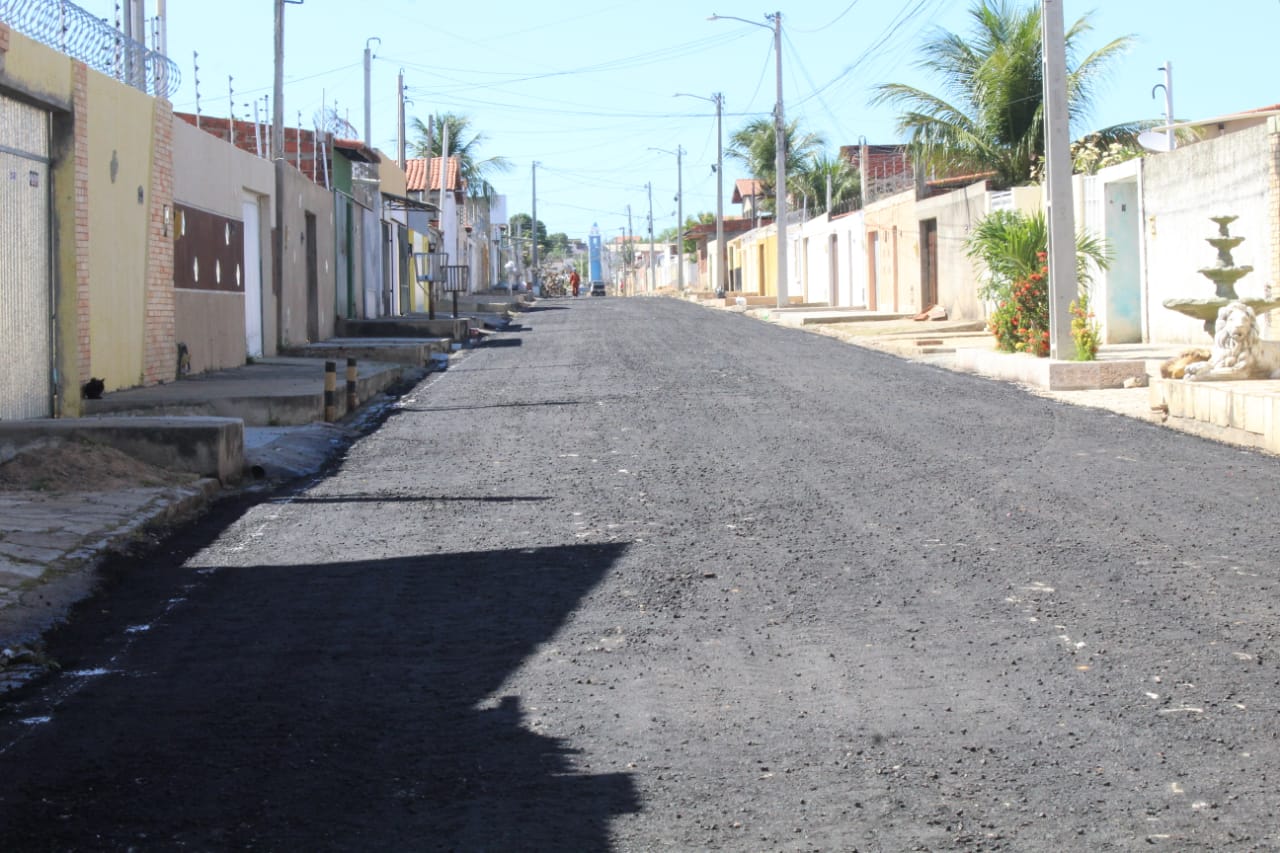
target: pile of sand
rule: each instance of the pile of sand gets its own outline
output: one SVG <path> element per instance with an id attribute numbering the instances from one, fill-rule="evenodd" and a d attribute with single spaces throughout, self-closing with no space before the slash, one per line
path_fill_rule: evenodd
<path id="1" fill-rule="evenodd" d="M 196 479 L 192 474 L 172 471 L 149 464 L 116 449 L 92 442 L 72 441 L 24 449 L 13 458 L 0 464 L 0 492 L 26 491 L 73 492 L 111 491 L 134 487 L 153 487 L 188 483 Z"/>

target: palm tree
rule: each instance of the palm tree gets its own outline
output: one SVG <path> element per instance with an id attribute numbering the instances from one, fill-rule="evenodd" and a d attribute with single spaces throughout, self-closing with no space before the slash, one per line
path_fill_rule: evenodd
<path id="1" fill-rule="evenodd" d="M 940 96 L 906 84 L 889 83 L 878 86 L 872 104 L 890 103 L 902 108 L 897 130 L 909 134 L 917 162 L 941 175 L 994 171 L 996 184 L 1006 187 L 1029 183 L 1035 165 L 1044 152 L 1041 13 L 1039 3 L 1019 9 L 1007 0 L 978 0 L 970 10 L 972 31 L 968 39 L 944 30 L 923 45 L 918 67 L 940 78 L 944 92 Z M 1133 43 L 1129 36 L 1114 39 L 1073 64 L 1082 37 L 1093 29 L 1085 16 L 1076 21 L 1066 33 L 1068 110 L 1073 124 L 1085 119 L 1094 94 L 1112 61 Z M 1137 124 L 1105 129 L 1106 136 L 1121 139 L 1137 135 Z"/>
<path id="2" fill-rule="evenodd" d="M 1045 213 L 1041 210 L 1028 214 L 1018 211 L 1001 210 L 993 212 L 977 222 L 973 230 L 965 240 L 965 252 L 971 258 L 982 263 L 986 270 L 986 281 L 978 293 L 982 298 L 993 301 L 1007 299 L 1014 284 L 1038 271 L 1044 263 L 1043 258 L 1048 249 L 1048 226 Z M 1093 280 L 1094 270 L 1108 270 L 1112 260 L 1111 250 L 1105 241 L 1082 229 L 1076 236 L 1077 280 L 1084 291 Z"/>
<path id="3" fill-rule="evenodd" d="M 827 179 L 831 179 L 831 199 L 833 208 L 858 202 L 860 195 L 860 174 L 848 160 L 822 153 L 794 166 L 794 172 L 789 173 L 789 181 L 793 188 L 793 193 L 813 200 L 810 209 L 820 211 L 826 209 Z"/>
<path id="4" fill-rule="evenodd" d="M 449 156 L 458 158 L 461 177 L 466 181 L 468 194 L 474 197 L 490 197 L 495 193 L 488 179 L 493 173 L 510 171 L 513 164 L 505 158 L 498 156 L 480 159 L 478 151 L 487 138 L 481 132 L 472 132 L 470 117 L 452 113 L 445 113 L 431 117 L 429 125 L 416 117 L 411 120 L 411 128 L 415 138 L 410 146 L 414 157 L 442 157 L 443 131 L 447 125 L 449 133 Z"/>
<path id="5" fill-rule="evenodd" d="M 755 179 L 761 182 L 767 195 L 772 196 L 775 192 L 776 166 L 776 143 L 774 123 L 772 119 L 761 118 L 752 121 L 732 134 L 725 153 L 741 162 Z M 801 163 L 811 159 L 825 147 L 825 140 L 820 134 L 800 131 L 797 120 L 784 125 L 784 146 L 788 163 Z M 798 186 L 791 180 L 795 173 L 788 170 L 788 193 L 792 194 Z"/>

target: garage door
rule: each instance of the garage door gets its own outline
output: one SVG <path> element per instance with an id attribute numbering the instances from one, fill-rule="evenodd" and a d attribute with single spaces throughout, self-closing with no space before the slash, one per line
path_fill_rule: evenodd
<path id="1" fill-rule="evenodd" d="M 51 309 L 49 186 L 49 113 L 0 95 L 0 224 L 0 350 L 0 361 L 6 368 L 0 371 L 0 420 L 17 420 L 51 416 L 52 412 L 51 351 L 52 328 Z"/>

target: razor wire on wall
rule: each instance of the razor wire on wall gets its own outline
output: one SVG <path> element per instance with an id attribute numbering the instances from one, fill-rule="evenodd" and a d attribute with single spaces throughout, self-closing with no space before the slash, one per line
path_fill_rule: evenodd
<path id="1" fill-rule="evenodd" d="M 163 55 L 130 38 L 82 8 L 66 0 L 0 0 L 0 20 L 22 34 L 83 62 L 94 69 L 154 96 L 168 98 L 178 90 L 181 80 L 179 67 Z"/>

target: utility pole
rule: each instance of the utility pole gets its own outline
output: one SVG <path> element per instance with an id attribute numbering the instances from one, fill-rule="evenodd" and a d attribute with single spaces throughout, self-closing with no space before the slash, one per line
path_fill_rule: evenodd
<path id="1" fill-rule="evenodd" d="M 536 170 L 539 163 L 535 160 L 532 164 L 532 218 L 531 227 L 532 249 L 532 281 L 535 294 L 541 295 L 540 286 L 538 244 L 538 226 L 536 208 L 537 195 L 536 188 Z"/>
<path id="2" fill-rule="evenodd" d="M 712 102 L 716 109 L 717 139 L 717 160 L 715 168 L 717 179 L 716 236 L 717 251 L 715 281 L 715 289 L 717 293 L 727 292 L 725 287 L 727 262 L 723 226 L 723 200 L 724 196 L 723 177 L 723 142 L 722 121 L 724 97 L 722 93 L 713 93 L 710 98 L 686 93 L 677 93 L 676 96 L 692 97 Z"/>
<path id="3" fill-rule="evenodd" d="M 869 190 L 869 180 L 870 174 L 868 166 L 869 148 L 865 135 L 860 138 L 859 157 L 859 177 L 861 202 L 860 207 L 864 210 L 871 200 Z"/>
<path id="4" fill-rule="evenodd" d="M 442 154 L 439 174 L 440 184 L 439 202 L 440 212 L 440 251 L 446 251 L 445 265 L 447 266 L 448 256 L 446 238 L 446 190 L 449 167 L 450 129 L 447 121 L 441 120 L 441 148 Z M 434 320 L 434 311 L 436 283 L 432 281 L 431 288 L 431 303 L 430 318 Z M 428 174 L 431 160 L 428 160 Z"/>
<path id="5" fill-rule="evenodd" d="M 1066 69 L 1063 0 L 1042 0 L 1042 33 L 1044 74 L 1045 134 L 1048 187 L 1047 191 L 1050 334 L 1050 358 L 1068 358 L 1074 349 L 1070 326 L 1070 305 L 1076 299 L 1077 289 L 1069 124 L 1066 94 Z"/>
<path id="6" fill-rule="evenodd" d="M 684 221 L 683 215 L 682 168 L 682 160 L 683 148 L 678 144 L 676 151 L 677 157 L 678 180 L 677 187 L 677 225 L 676 238 L 678 273 L 678 292 L 683 296 L 685 292 L 684 267 L 685 266 L 683 233 Z"/>
<path id="7" fill-rule="evenodd" d="M 647 280 L 648 292 L 652 292 L 656 289 L 655 284 L 654 258 L 655 250 L 654 243 L 653 220 L 652 197 L 652 187 L 651 182 L 646 184 L 646 188 L 648 192 L 648 219 L 649 253 L 647 264 L 648 269 Z"/>
<path id="8" fill-rule="evenodd" d="M 397 149 L 398 165 L 401 170 L 406 169 L 406 128 L 405 107 L 404 70 L 400 69 L 397 79 Z"/>
<path id="9" fill-rule="evenodd" d="M 717 131 L 717 191 L 716 224 L 717 257 L 716 270 L 716 293 L 721 294 L 726 293 L 727 258 L 724 240 L 724 227 L 723 204 L 724 195 L 723 178 L 723 144 L 722 119 L 724 98 L 722 93 L 714 93 L 713 97 L 716 109 Z"/>
<path id="10" fill-rule="evenodd" d="M 776 85 L 775 128 L 775 151 L 776 192 L 775 211 L 777 226 L 777 306 L 781 308 L 788 306 L 787 257 L 787 220 L 785 126 L 783 92 L 781 27 L 783 14 L 779 11 L 774 13 Z"/>
<path id="11" fill-rule="evenodd" d="M 363 58 L 364 86 L 364 143 L 366 147 L 371 147 L 371 60 L 373 56 L 370 46 L 372 42 L 380 43 L 380 39 L 376 37 L 367 38 Z"/>
<path id="12" fill-rule="evenodd" d="M 285 161 L 283 147 L 284 100 L 283 96 L 284 30 L 284 0 L 274 0 L 274 46 L 273 133 L 271 137 L 271 154 L 274 170 L 274 197 L 273 201 L 275 225 L 272 244 L 273 291 L 275 300 L 276 328 L 276 353 L 283 346 L 285 325 L 283 312 L 284 212 Z"/>
<path id="13" fill-rule="evenodd" d="M 628 225 L 627 230 L 627 242 L 624 257 L 626 261 L 627 273 L 627 280 L 632 285 L 631 290 L 632 295 L 634 295 L 634 274 L 633 263 L 634 259 L 633 242 L 632 217 L 631 205 L 627 204 Z"/>

